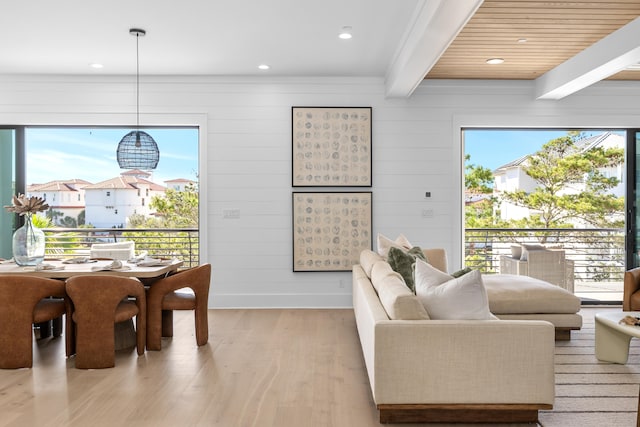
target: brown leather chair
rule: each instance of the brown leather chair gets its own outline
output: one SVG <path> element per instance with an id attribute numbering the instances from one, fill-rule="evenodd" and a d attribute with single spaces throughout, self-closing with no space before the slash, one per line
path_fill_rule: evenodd
<path id="1" fill-rule="evenodd" d="M 59 318 L 68 313 L 70 308 L 65 292 L 65 285 L 63 281 L 32 276 L 2 275 L 0 279 L 0 304 L 2 308 L 0 312 L 0 368 L 14 369 L 15 368 L 32 367 L 33 363 L 32 347 L 33 343 L 33 324 L 45 322 Z M 68 357 L 71 351 L 70 338 L 73 334 L 70 320 L 67 314 L 67 328 L 65 332 L 67 339 L 66 351 Z"/>
<path id="2" fill-rule="evenodd" d="M 208 343 L 208 298 L 211 274 L 211 264 L 204 264 L 197 267 L 182 271 L 156 281 L 151 284 L 147 290 L 147 350 L 161 350 L 161 337 L 173 337 L 173 310 L 194 310 L 196 342 L 199 347 Z M 194 293 L 175 292 L 183 288 L 190 288 Z"/>
<path id="3" fill-rule="evenodd" d="M 623 300 L 623 311 L 640 311 L 640 267 L 625 271 L 624 277 Z"/>
<path id="4" fill-rule="evenodd" d="M 136 317 L 136 343 L 138 356 L 144 354 L 146 335 L 146 301 L 144 287 L 139 279 L 109 275 L 86 275 L 70 277 L 66 282 L 66 291 L 72 302 L 72 318 L 76 325 L 75 362 L 76 368 L 84 369 L 97 368 L 107 368 L 115 366 L 115 348 L 114 327 L 115 323 L 123 322 Z"/>

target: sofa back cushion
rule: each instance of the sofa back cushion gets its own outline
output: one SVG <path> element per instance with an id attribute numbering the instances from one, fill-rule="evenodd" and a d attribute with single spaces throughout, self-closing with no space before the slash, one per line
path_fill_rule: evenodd
<path id="1" fill-rule="evenodd" d="M 422 249 L 428 263 L 442 272 L 447 273 L 448 271 L 448 265 L 446 251 L 441 248 L 436 248 L 432 249 Z"/>
<path id="2" fill-rule="evenodd" d="M 379 261 L 384 260 L 384 258 L 377 253 L 371 250 L 366 249 L 360 252 L 360 264 L 365 273 L 370 279 L 373 265 Z"/>
<path id="3" fill-rule="evenodd" d="M 375 263 L 372 268 L 371 281 L 388 316 L 392 320 L 423 320 L 430 319 L 424 307 L 417 297 L 406 285 L 401 275 L 393 270 L 386 261 L 380 261 Z"/>

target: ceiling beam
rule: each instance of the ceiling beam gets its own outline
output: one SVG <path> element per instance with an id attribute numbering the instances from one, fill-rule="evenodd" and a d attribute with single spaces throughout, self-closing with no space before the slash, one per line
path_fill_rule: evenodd
<path id="1" fill-rule="evenodd" d="M 419 4 L 414 15 L 414 20 L 407 32 L 389 67 L 385 81 L 385 90 L 387 98 L 400 97 L 409 97 L 442 55 L 464 26 L 480 6 L 484 0 L 426 0 Z"/>
<path id="2" fill-rule="evenodd" d="M 636 18 L 628 24 L 607 36 L 536 79 L 535 84 L 536 98 L 557 100 L 565 97 L 621 71 L 630 66 L 640 62 L 640 18 Z"/>

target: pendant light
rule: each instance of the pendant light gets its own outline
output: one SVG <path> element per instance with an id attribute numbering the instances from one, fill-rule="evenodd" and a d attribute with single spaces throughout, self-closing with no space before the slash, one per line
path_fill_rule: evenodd
<path id="1" fill-rule="evenodd" d="M 138 46 L 139 38 L 146 35 L 146 31 L 142 29 L 133 28 L 129 30 L 129 34 L 136 37 L 136 130 L 130 132 L 124 136 L 118 144 L 117 153 L 117 160 L 121 169 L 132 169 L 151 170 L 156 168 L 159 160 L 159 152 L 157 144 L 149 134 L 139 129 L 139 50 Z"/>

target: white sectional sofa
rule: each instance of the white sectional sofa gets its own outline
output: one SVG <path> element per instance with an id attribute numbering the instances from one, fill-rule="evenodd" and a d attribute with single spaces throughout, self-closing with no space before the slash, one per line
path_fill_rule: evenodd
<path id="1" fill-rule="evenodd" d="M 371 251 L 363 251 L 359 264 L 353 266 L 353 304 L 358 332 L 374 401 L 380 411 L 380 423 L 417 422 L 477 422 L 496 423 L 537 422 L 539 409 L 552 409 L 554 401 L 554 325 L 544 320 L 464 320 L 431 320 L 421 302 L 403 282 L 401 276 L 388 273 L 385 260 Z M 443 250 L 427 250 L 425 254 L 432 265 L 446 272 L 446 256 Z"/>

